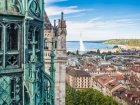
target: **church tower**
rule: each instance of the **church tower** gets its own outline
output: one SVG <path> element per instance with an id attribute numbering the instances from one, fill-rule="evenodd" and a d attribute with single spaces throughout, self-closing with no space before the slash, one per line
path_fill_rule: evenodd
<path id="1" fill-rule="evenodd" d="M 54 25 L 55 26 L 51 27 L 53 25 L 49 24 L 47 24 L 46 23 L 47 27 L 45 31 L 45 43 L 46 41 L 45 46 L 45 65 L 46 69 L 48 69 L 50 65 L 50 53 L 51 45 L 50 43 L 52 39 L 52 36 L 54 36 L 55 46 L 54 44 L 55 48 L 55 71 L 56 69 L 55 74 L 55 105 L 65 105 L 65 72 L 67 59 L 66 48 L 66 38 L 67 32 L 66 27 L 66 23 L 64 19 L 63 12 L 61 14 L 61 19 L 58 20 L 58 24 L 57 25 L 55 19 L 54 21 Z M 50 27 L 52 28 L 49 28 Z"/>
<path id="2" fill-rule="evenodd" d="M 56 40 L 55 39 L 56 43 L 55 41 L 56 46 L 55 44 L 56 52 L 56 64 L 55 62 L 56 70 L 56 74 L 55 87 L 55 91 L 56 97 L 55 99 L 56 105 L 65 105 L 65 80 L 66 64 L 67 60 L 66 47 L 66 38 L 67 32 L 66 27 L 66 23 L 63 16 L 63 12 L 62 11 L 61 18 L 60 20 L 59 18 L 58 25 L 56 28 L 54 26 L 55 30 Z"/>
<path id="3" fill-rule="evenodd" d="M 51 64 L 50 75 L 46 73 L 45 74 L 44 61 L 44 0 L 0 0 L 0 105 L 54 105 L 54 71 L 53 59 L 54 55 L 53 53 L 53 49 L 51 51 L 52 52 L 51 59 Z M 52 49 L 53 48 L 53 44 L 52 42 Z"/>

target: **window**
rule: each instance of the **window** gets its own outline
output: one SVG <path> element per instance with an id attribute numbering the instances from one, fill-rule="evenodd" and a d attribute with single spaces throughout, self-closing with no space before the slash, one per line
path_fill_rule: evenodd
<path id="1" fill-rule="evenodd" d="M 7 64 L 5 65 L 10 66 L 18 66 L 19 60 L 18 59 L 18 55 L 14 54 L 12 55 L 7 55 L 6 59 L 7 57 L 7 63 L 6 61 Z"/>
<path id="2" fill-rule="evenodd" d="M 29 28 L 28 37 L 28 49 L 32 49 L 31 40 L 32 42 L 32 37 L 33 27 L 31 27 Z"/>
<path id="3" fill-rule="evenodd" d="M 40 36 L 40 30 L 36 30 L 35 33 L 35 41 L 37 41 L 36 48 L 39 49 L 40 47 L 40 39 L 41 41 Z"/>
<path id="4" fill-rule="evenodd" d="M 44 44 L 44 49 L 48 49 L 48 43 L 47 39 L 45 39 Z"/>
<path id="5" fill-rule="evenodd" d="M 0 50 L 2 50 L 2 26 L 0 24 Z"/>
<path id="6" fill-rule="evenodd" d="M 55 48 L 57 48 L 57 41 L 55 41 Z"/>
<path id="7" fill-rule="evenodd" d="M 10 50 L 18 50 L 18 26 L 16 24 L 12 23 L 13 24 L 9 24 L 7 27 L 7 31 L 6 29 L 7 35 L 7 48 L 8 52 Z"/>

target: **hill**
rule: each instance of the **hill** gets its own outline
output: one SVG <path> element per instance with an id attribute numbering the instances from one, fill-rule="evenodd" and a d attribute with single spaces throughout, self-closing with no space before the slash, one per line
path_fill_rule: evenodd
<path id="1" fill-rule="evenodd" d="M 112 40 L 108 40 L 103 43 L 109 44 L 122 45 L 133 46 L 140 47 L 140 39 L 110 39 Z"/>

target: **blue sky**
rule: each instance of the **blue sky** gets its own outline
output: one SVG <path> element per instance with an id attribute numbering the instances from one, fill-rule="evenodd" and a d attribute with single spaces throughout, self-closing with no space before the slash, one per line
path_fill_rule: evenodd
<path id="1" fill-rule="evenodd" d="M 65 15 L 65 19 L 67 20 L 67 29 L 68 31 L 67 40 L 79 40 L 80 34 L 81 32 L 84 41 L 85 40 L 97 40 L 116 39 L 140 39 L 140 0 L 45 0 L 45 9 L 51 21 L 60 18 L 61 11 L 63 11 Z"/>

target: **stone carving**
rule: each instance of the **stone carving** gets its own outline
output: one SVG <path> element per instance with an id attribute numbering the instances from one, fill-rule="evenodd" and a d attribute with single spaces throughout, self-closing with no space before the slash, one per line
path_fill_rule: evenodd
<path id="1" fill-rule="evenodd" d="M 3 11 L 11 12 L 16 13 L 20 13 L 21 15 L 22 11 L 22 1 L 20 0 L 1 0 L 0 3 L 0 10 Z"/>
<path id="2" fill-rule="evenodd" d="M 34 0 L 30 3 L 32 4 L 29 6 L 31 13 L 39 18 L 41 15 L 41 11 L 40 6 L 38 0 Z"/>
<path id="3" fill-rule="evenodd" d="M 11 7 L 11 9 L 12 11 L 21 13 L 21 4 L 20 6 L 21 2 L 20 0 L 12 0 Z"/>

